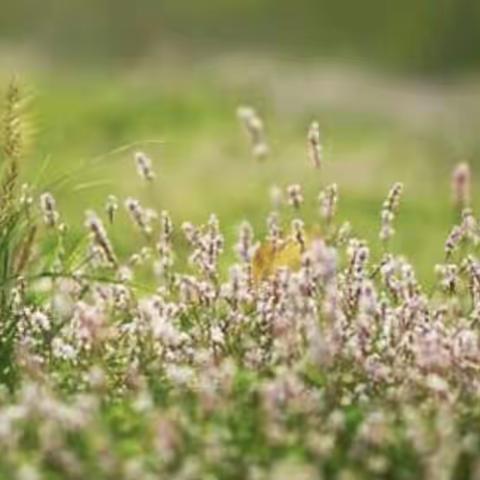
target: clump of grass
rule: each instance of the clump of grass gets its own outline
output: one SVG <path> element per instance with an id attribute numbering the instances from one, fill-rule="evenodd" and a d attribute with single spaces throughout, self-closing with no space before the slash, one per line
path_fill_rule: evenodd
<path id="1" fill-rule="evenodd" d="M 28 130 L 26 125 L 25 108 L 26 99 L 22 96 L 20 86 L 17 80 L 13 79 L 6 90 L 2 120 L 0 128 L 1 134 L 1 162 L 0 195 L 0 305 L 2 316 L 0 327 L 0 383 L 3 379 L 9 385 L 14 374 L 14 367 L 12 359 L 13 341 L 16 321 L 12 312 L 12 299 L 9 293 L 7 285 L 18 279 L 29 258 L 36 232 L 36 226 L 28 220 L 29 203 L 28 194 L 21 196 L 19 192 L 19 170 L 26 143 Z"/>
<path id="2" fill-rule="evenodd" d="M 12 198 L 8 212 L 22 236 L 1 236 L 8 250 L 2 280 L 0 380 L 10 391 L 0 391 L 0 478 L 163 478 L 186 479 L 211 478 L 246 479 L 291 478 L 466 478 L 479 468 L 478 373 L 480 366 L 480 262 L 477 257 L 480 231 L 465 191 L 458 190 L 462 213 L 445 244 L 446 262 L 435 267 L 439 279 L 431 291 L 418 282 L 413 264 L 392 248 L 393 223 L 399 211 L 402 184 L 394 184 L 381 208 L 380 235 L 384 248 L 378 256 L 348 223 L 337 224 L 337 184 L 326 186 L 319 195 L 320 211 L 316 219 L 306 215 L 308 198 L 299 184 L 291 184 L 275 200 L 275 210 L 268 216 L 266 232 L 255 232 L 249 222 L 242 222 L 234 249 L 236 257 L 224 271 L 219 265 L 228 248 L 218 217 L 212 213 L 201 226 L 186 221 L 179 230 L 168 212 L 145 208 L 134 198 L 125 199 L 126 212 L 118 210 L 118 199 L 110 194 L 99 213 L 88 212 L 82 239 L 74 242 L 51 194 L 21 189 Z M 109 234 L 118 216 L 129 216 L 133 225 L 124 229 L 125 236 L 141 230 L 137 247 L 128 253 L 116 249 Z M 134 155 L 142 179 L 152 180 L 151 162 Z M 18 164 L 22 156 L 15 154 L 5 161 Z M 147 270 L 152 281 L 142 285 Z"/>

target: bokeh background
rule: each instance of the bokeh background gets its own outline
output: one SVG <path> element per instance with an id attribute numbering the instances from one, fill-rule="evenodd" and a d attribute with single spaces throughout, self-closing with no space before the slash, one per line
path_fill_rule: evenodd
<path id="1" fill-rule="evenodd" d="M 406 188 L 394 246 L 414 259 L 422 278 L 432 276 L 432 264 L 442 260 L 443 243 L 453 219 L 449 187 L 449 172 L 458 161 L 469 161 L 476 172 L 480 153 L 480 2 L 473 0 L 263 0 L 45 0 L 2 0 L 0 7 L 0 85 L 16 74 L 23 80 L 34 99 L 31 109 L 32 143 L 23 174 L 57 196 L 61 212 L 72 225 L 80 225 L 85 208 L 101 208 L 108 194 L 139 196 L 147 205 L 170 210 L 177 224 L 185 220 L 204 221 L 211 210 L 217 212 L 230 239 L 243 218 L 249 218 L 261 233 L 269 207 L 269 187 L 297 182 L 304 184 L 308 201 L 304 215 L 314 222 L 318 190 L 332 180 L 340 184 L 340 219 L 350 219 L 356 232 L 377 246 L 380 205 L 393 181 L 404 181 Z M 265 119 L 273 155 L 260 165 L 252 159 L 234 112 L 238 104 L 253 104 Z M 320 174 L 312 172 L 307 159 L 305 131 L 313 118 L 320 122 L 325 150 L 325 164 Z M 131 152 L 144 149 L 154 160 L 158 178 L 147 190 L 135 173 Z M 124 249 L 137 241 L 133 233 L 126 236 L 122 218 L 112 234 Z"/>

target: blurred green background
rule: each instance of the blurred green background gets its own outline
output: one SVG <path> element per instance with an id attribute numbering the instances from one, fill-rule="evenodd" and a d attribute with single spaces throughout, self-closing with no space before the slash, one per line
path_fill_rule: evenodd
<path id="1" fill-rule="evenodd" d="M 380 204 L 394 180 L 407 185 L 393 248 L 415 259 L 421 277 L 430 278 L 433 264 L 442 260 L 442 246 L 453 220 L 449 188 L 449 172 L 458 161 L 470 161 L 475 171 L 480 151 L 480 54 L 480 2 L 469 0 L 296 0 L 204 0 L 200 1 L 48 0 L 2 0 L 0 20 L 0 84 L 5 84 L 14 72 L 25 80 L 33 94 L 32 117 L 34 139 L 25 168 L 26 178 L 37 178 L 58 197 L 60 210 L 70 223 L 80 226 L 84 208 L 102 208 L 108 194 L 139 196 L 147 205 L 170 210 L 178 226 L 182 220 L 204 221 L 211 210 L 218 213 L 229 238 L 233 238 L 238 224 L 248 217 L 261 233 L 270 207 L 268 188 L 301 181 L 308 197 L 304 215 L 314 223 L 318 190 L 331 181 L 340 184 L 340 218 L 351 220 L 357 233 L 377 244 Z M 247 142 L 234 114 L 237 105 L 253 104 L 265 119 L 273 155 L 263 164 L 257 164 L 250 156 Z M 325 164 L 321 173 L 311 172 L 306 151 L 306 128 L 314 117 L 320 122 L 325 150 Z M 140 148 L 153 157 L 158 181 L 147 189 L 136 176 L 131 153 Z M 135 233 L 125 234 L 125 217 L 111 232 L 124 250 L 140 242 Z"/>
<path id="2" fill-rule="evenodd" d="M 357 59 L 402 70 L 448 72 L 477 68 L 480 64 L 477 46 L 480 42 L 480 3 L 474 0 L 257 0 L 141 0 L 134 2 L 127 0 L 3 0 L 0 28 L 2 38 L 7 41 L 33 43 L 58 58 L 74 61 L 122 62 L 135 61 L 138 57 L 167 43 L 182 43 L 189 48 L 204 48 L 217 51 L 235 48 L 242 48 L 315 58 L 319 55 L 341 57 L 349 61 Z"/>

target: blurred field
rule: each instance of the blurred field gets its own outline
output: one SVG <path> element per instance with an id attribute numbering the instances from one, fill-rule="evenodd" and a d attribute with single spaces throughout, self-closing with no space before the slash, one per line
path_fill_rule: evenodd
<path id="1" fill-rule="evenodd" d="M 434 263 L 442 259 L 443 244 L 438 240 L 446 238 L 453 219 L 450 203 L 449 176 L 453 165 L 459 161 L 471 161 L 475 172 L 480 145 L 477 134 L 480 115 L 480 91 L 473 80 L 449 84 L 433 84 L 381 77 L 325 65 L 274 62 L 246 56 L 189 67 L 181 64 L 155 69 L 137 70 L 133 73 L 95 73 L 25 74 L 34 95 L 32 120 L 36 133 L 25 177 L 32 180 L 40 175 L 39 183 L 58 197 L 59 207 L 69 223 L 79 225 L 85 209 L 103 207 L 107 195 L 113 193 L 123 200 L 128 195 L 138 196 L 148 205 L 170 210 L 178 227 L 183 220 L 202 221 L 213 211 L 217 212 L 229 239 L 235 236 L 237 224 L 249 217 L 259 232 L 264 232 L 264 221 L 270 207 L 269 190 L 272 185 L 284 187 L 290 183 L 303 183 L 306 193 L 305 216 L 315 219 L 317 195 L 321 187 L 336 181 L 340 189 L 340 218 L 351 220 L 357 233 L 377 245 L 380 205 L 393 181 L 405 182 L 405 191 L 394 246 L 412 258 L 423 278 L 431 278 Z M 236 106 L 245 103 L 254 105 L 265 118 L 273 155 L 262 164 L 256 163 L 250 155 L 247 141 L 235 115 Z M 311 169 L 306 152 L 306 128 L 314 117 L 320 122 L 325 149 L 325 166 L 319 174 Z M 144 150 L 154 159 L 158 180 L 148 191 L 136 174 L 132 155 L 135 150 Z M 114 240 L 124 247 L 138 239 L 124 237 L 121 221 L 113 231 Z"/>
<path id="2" fill-rule="evenodd" d="M 166 0 L 142 0 L 134 4 L 128 0 L 91 0 L 73 1 L 47 0 L 40 2 L 33 0 L 3 0 L 0 21 L 0 42 L 36 52 L 68 64 L 103 66 L 107 64 L 134 66 L 154 53 L 172 47 L 186 51 L 192 55 L 208 57 L 213 53 L 239 51 L 262 52 L 283 58 L 338 59 L 349 62 L 359 62 L 397 72 L 448 74 L 474 71 L 480 67 L 478 52 L 480 11 L 479 3 L 471 0 L 404 0 L 400 2 L 387 2 L 383 0 L 346 1 L 318 0 L 205 0 L 201 2 Z"/>

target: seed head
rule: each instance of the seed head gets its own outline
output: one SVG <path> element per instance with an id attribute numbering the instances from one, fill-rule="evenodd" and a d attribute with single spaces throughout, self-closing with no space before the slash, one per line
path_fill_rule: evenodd
<path id="1" fill-rule="evenodd" d="M 42 211 L 45 224 L 50 227 L 54 227 L 57 225 L 59 218 L 59 214 L 56 208 L 56 203 L 54 197 L 48 191 L 40 195 L 40 207 Z"/>
<path id="2" fill-rule="evenodd" d="M 403 184 L 398 182 L 393 185 L 393 186 L 383 204 L 381 212 L 381 220 L 380 239 L 385 242 L 392 238 L 395 232 L 393 225 L 393 221 L 398 210 L 401 196 L 403 189 Z"/>
<path id="3" fill-rule="evenodd" d="M 116 257 L 114 253 L 113 248 L 109 240 L 105 229 L 103 223 L 94 211 L 88 211 L 86 214 L 86 220 L 85 225 L 87 229 L 91 232 L 93 244 L 101 250 L 105 257 L 111 265 L 116 266 L 117 262 Z"/>
<path id="4" fill-rule="evenodd" d="M 155 178 L 155 174 L 152 169 L 152 163 L 151 159 L 142 152 L 136 152 L 134 158 L 135 156 L 135 161 L 137 168 L 138 173 L 140 177 L 148 181 L 153 181 Z"/>
<path id="5" fill-rule="evenodd" d="M 169 214 L 166 210 L 163 210 L 160 215 L 161 230 L 160 235 L 162 241 L 166 243 L 170 243 L 173 233 L 173 224 L 171 218 Z"/>
<path id="6" fill-rule="evenodd" d="M 235 247 L 235 251 L 240 260 L 246 263 L 250 262 L 258 245 L 254 243 L 254 235 L 252 227 L 249 223 L 245 221 L 241 225 L 239 229 L 238 241 Z"/>
<path id="7" fill-rule="evenodd" d="M 288 202 L 294 209 L 298 210 L 303 203 L 304 200 L 301 186 L 298 184 L 294 184 L 287 187 L 287 192 Z"/>
<path id="8" fill-rule="evenodd" d="M 148 236 L 152 233 L 152 228 L 150 224 L 152 218 L 148 210 L 146 210 L 143 208 L 138 200 L 130 197 L 125 200 L 125 207 L 130 215 L 133 221 L 144 234 Z"/>
<path id="9" fill-rule="evenodd" d="M 253 108 L 245 106 L 237 108 L 237 116 L 242 123 L 250 139 L 253 156 L 258 160 L 262 160 L 269 155 L 269 147 L 266 141 L 263 122 Z"/>
<path id="10" fill-rule="evenodd" d="M 113 195 L 109 195 L 105 206 L 106 213 L 110 223 L 113 223 L 116 213 L 118 209 L 118 202 L 117 198 Z"/>
<path id="11" fill-rule="evenodd" d="M 279 216 L 277 212 L 271 212 L 267 218 L 267 225 L 268 233 L 267 238 L 272 244 L 275 249 L 280 245 L 282 238 L 282 230 L 280 224 Z"/>
<path id="12" fill-rule="evenodd" d="M 316 168 L 320 168 L 322 163 L 323 155 L 323 148 L 320 141 L 320 131 L 318 122 L 315 121 L 311 123 L 307 136 L 309 149 L 309 154 L 312 164 Z"/>
<path id="13" fill-rule="evenodd" d="M 332 220 L 336 212 L 336 208 L 338 200 L 338 188 L 336 184 L 328 185 L 319 195 L 320 211 L 321 216 L 328 222 Z"/>
<path id="14" fill-rule="evenodd" d="M 300 247 L 301 251 L 304 252 L 306 248 L 306 240 L 305 227 L 304 222 L 300 219 L 293 219 L 291 225 L 292 231 L 292 235 L 295 241 Z"/>
<path id="15" fill-rule="evenodd" d="M 444 247 L 445 253 L 447 258 L 451 256 L 452 253 L 456 250 L 460 243 L 463 239 L 465 235 L 463 228 L 457 225 L 452 228 L 452 229 L 445 243 L 445 249 Z"/>

